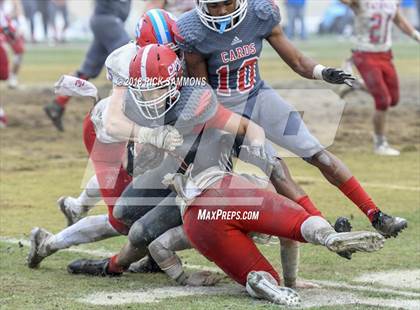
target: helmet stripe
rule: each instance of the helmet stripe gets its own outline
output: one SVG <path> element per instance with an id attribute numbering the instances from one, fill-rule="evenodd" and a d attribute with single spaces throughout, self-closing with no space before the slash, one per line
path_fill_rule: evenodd
<path id="1" fill-rule="evenodd" d="M 147 59 L 151 48 L 154 45 L 150 44 L 145 47 L 142 55 L 141 64 L 141 73 L 142 79 L 147 79 Z"/>
<path id="2" fill-rule="evenodd" d="M 154 29 L 158 39 L 158 43 L 161 44 L 165 44 L 169 43 L 165 29 L 165 26 L 156 10 L 150 10 L 147 14 L 150 18 Z M 165 21 L 164 18 L 163 21 Z"/>
<path id="3" fill-rule="evenodd" d="M 172 43 L 173 41 L 172 35 L 171 35 L 169 26 L 165 17 L 165 16 L 162 11 L 159 10 L 158 13 L 164 25 L 164 28 L 167 40 L 166 44 L 168 43 Z"/>

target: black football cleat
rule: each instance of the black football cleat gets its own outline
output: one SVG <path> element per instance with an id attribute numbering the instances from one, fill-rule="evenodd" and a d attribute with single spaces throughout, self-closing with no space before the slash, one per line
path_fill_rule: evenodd
<path id="1" fill-rule="evenodd" d="M 104 258 L 106 259 L 97 260 L 81 259 L 71 262 L 67 267 L 67 271 L 72 274 L 81 274 L 95 276 L 119 276 L 123 274 L 121 273 L 108 272 L 108 267 L 110 258 Z"/>
<path id="2" fill-rule="evenodd" d="M 338 217 L 334 225 L 334 230 L 339 233 L 347 232 L 351 232 L 352 228 L 351 224 L 348 218 L 344 217 Z M 351 260 L 353 252 L 349 251 L 344 251 L 336 253 L 340 256 L 349 260 Z"/>
<path id="3" fill-rule="evenodd" d="M 393 217 L 386 214 L 381 211 L 379 211 L 374 214 L 372 222 L 372 226 L 382 235 L 386 238 L 395 237 L 404 229 L 408 227 L 408 223 L 406 219 L 398 217 Z"/>
<path id="4" fill-rule="evenodd" d="M 64 130 L 62 120 L 65 109 L 61 106 L 57 104 L 55 100 L 54 101 L 44 106 L 44 110 L 46 114 L 50 119 L 55 127 L 60 131 L 63 132 Z"/>

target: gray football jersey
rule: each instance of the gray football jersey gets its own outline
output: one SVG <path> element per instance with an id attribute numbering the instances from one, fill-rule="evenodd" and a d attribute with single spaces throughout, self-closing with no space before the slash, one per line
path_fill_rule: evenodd
<path id="1" fill-rule="evenodd" d="M 262 85 L 258 64 L 258 59 L 262 52 L 263 39 L 269 36 L 274 28 L 280 21 L 280 13 L 276 4 L 271 0 L 248 0 L 248 11 L 243 21 L 235 29 L 221 34 L 208 28 L 201 22 L 196 10 L 189 11 L 181 16 L 177 22 L 176 40 L 182 50 L 201 54 L 206 58 L 210 85 L 217 91 L 218 98 L 223 104 L 228 105 L 242 101 L 243 96 L 253 95 Z"/>

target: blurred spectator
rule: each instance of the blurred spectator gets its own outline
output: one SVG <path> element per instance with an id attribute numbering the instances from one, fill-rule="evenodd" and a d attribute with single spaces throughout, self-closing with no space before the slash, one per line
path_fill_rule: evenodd
<path id="1" fill-rule="evenodd" d="M 68 17 L 67 0 L 53 0 L 53 1 L 55 16 L 55 18 L 59 12 L 62 16 L 64 24 L 61 30 L 59 32 L 57 25 L 56 26 L 56 21 L 54 18 L 54 23 L 56 31 L 56 36 L 59 41 L 64 42 L 65 40 L 65 32 L 68 27 L 69 23 L 68 21 Z"/>
<path id="2" fill-rule="evenodd" d="M 300 27 L 300 37 L 302 40 L 306 40 L 307 36 L 305 21 L 305 12 L 306 0 L 286 0 L 286 8 L 288 21 L 286 31 L 287 36 L 292 40 L 295 36 L 295 32 L 296 22 L 299 21 Z"/>
<path id="3" fill-rule="evenodd" d="M 33 43 L 35 43 L 36 42 L 34 34 L 35 28 L 34 20 L 34 16 L 37 10 L 37 5 L 36 0 L 21 0 L 21 2 L 26 19 L 30 29 L 30 38 Z"/>
<path id="4" fill-rule="evenodd" d="M 56 39 L 55 21 L 55 17 L 54 6 L 51 0 L 38 0 L 37 3 L 37 8 L 38 10 L 41 14 L 43 26 L 45 40 L 48 40 L 49 36 L 49 27 L 50 25 L 53 30 L 53 36 L 52 34 L 53 39 Z"/>
<path id="5" fill-rule="evenodd" d="M 354 15 L 351 9 L 347 6 L 340 2 L 340 0 L 333 0 L 331 4 L 327 9 L 319 26 L 319 34 L 351 34 L 353 26 Z"/>

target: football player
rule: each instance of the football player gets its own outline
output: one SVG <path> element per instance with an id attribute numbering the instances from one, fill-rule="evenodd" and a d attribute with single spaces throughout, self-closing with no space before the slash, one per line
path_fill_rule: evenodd
<path id="1" fill-rule="evenodd" d="M 397 73 L 392 61 L 393 57 L 392 50 L 392 25 L 394 24 L 403 32 L 418 42 L 420 42 L 420 34 L 408 21 L 403 15 L 399 6 L 399 0 L 391 0 L 387 1 L 375 0 L 359 1 L 361 0 L 340 0 L 344 3 L 350 6 L 354 12 L 355 16 L 356 45 L 353 51 L 352 59 L 363 79 L 368 90 L 374 98 L 375 104 L 375 111 L 373 119 L 374 135 L 374 152 L 379 155 L 392 156 L 398 156 L 400 152 L 388 144 L 385 134 L 386 118 L 388 109 L 396 106 L 399 101 L 399 83 Z"/>
<path id="2" fill-rule="evenodd" d="M 100 101 L 85 118 L 83 128 L 85 145 L 95 168 L 96 175 L 90 179 L 85 190 L 81 193 L 77 199 L 70 197 L 63 197 L 58 200 L 59 207 L 67 219 L 68 227 L 55 235 L 41 228 L 34 228 L 31 233 L 31 248 L 28 257 L 28 267 L 37 268 L 43 259 L 59 250 L 83 243 L 88 243 L 127 233 L 129 229 L 113 217 L 112 213 L 115 201 L 121 194 L 131 179 L 126 169 L 120 166 L 122 162 L 121 158 L 127 157 L 123 151 L 126 140 L 118 140 L 107 135 L 103 125 L 103 119 L 107 116 L 108 108 L 111 98 L 108 97 Z M 169 33 L 174 22 L 173 17 L 168 13 L 162 10 L 151 10 L 141 17 L 136 27 L 136 41 L 127 44 L 113 52 L 107 59 L 106 64 L 109 79 L 118 87 L 128 81 L 128 74 L 129 60 L 136 54 L 137 46 L 145 46 L 152 43 L 165 43 L 171 48 L 176 50 L 173 44 L 173 36 Z M 99 201 L 102 196 L 108 207 L 108 215 L 91 216 L 84 218 L 89 210 Z M 92 84 L 74 79 L 68 78 L 60 81 L 62 85 L 80 85 L 80 88 L 91 89 L 95 88 Z M 145 157 L 142 161 L 148 161 L 147 166 L 153 165 L 159 158 L 149 158 Z M 146 267 L 146 263 L 139 266 L 136 270 Z M 128 154 L 134 157 L 132 150 L 130 147 Z M 158 27 L 161 23 L 165 23 L 165 27 Z M 141 156 L 146 157 L 144 148 Z M 147 212 L 147 207 L 142 211 Z"/>
<path id="3" fill-rule="evenodd" d="M 85 59 L 81 67 L 75 74 L 79 78 L 86 80 L 97 77 L 100 73 L 107 57 L 114 50 L 129 42 L 130 38 L 124 28 L 124 23 L 130 12 L 131 0 L 109 0 L 107 1 L 95 0 L 95 5 L 94 12 L 90 20 L 91 29 L 94 35 L 94 38 L 86 54 Z M 44 111 L 53 123 L 57 130 L 62 131 L 64 130 L 62 119 L 66 106 L 70 99 L 70 96 L 57 96 L 52 102 L 44 106 Z"/>
<path id="4" fill-rule="evenodd" d="M 129 66 L 131 59 L 135 56 L 138 46 L 143 47 L 149 44 L 161 44 L 166 45 L 178 53 L 179 49 L 174 43 L 174 35 L 172 30 L 175 26 L 175 19 L 170 13 L 160 9 L 153 9 L 148 11 L 140 17 L 135 30 L 135 41 L 131 41 L 116 50 L 107 57 L 105 64 L 107 71 L 107 77 L 113 84 L 115 90 L 111 96 L 110 101 L 118 101 L 122 104 L 124 100 L 129 78 Z M 97 192 L 93 189 L 98 188 L 96 179 L 92 178 L 87 185 L 87 189 L 80 194 L 78 198 L 68 197 L 61 197 L 58 201 L 59 207 L 67 219 L 69 225 L 76 222 L 87 214 L 88 210 L 94 206 L 95 202 L 95 197 L 99 197 Z M 124 119 L 123 125 L 130 122 L 128 119 Z"/>
<path id="5" fill-rule="evenodd" d="M 243 148 L 249 156 L 264 161 L 270 166 L 279 164 L 267 156 L 265 149 L 265 134 L 261 128 L 218 104 L 212 91 L 206 86 L 179 86 L 172 80 L 181 77 L 181 66 L 174 52 L 166 47 L 158 45 L 149 45 L 138 51 L 130 66 L 130 77 L 137 81 L 149 80 L 158 82 L 129 86 L 129 94 L 124 106 L 124 115 L 135 123 L 129 135 L 141 143 L 150 143 L 168 153 L 160 166 L 133 180 L 119 200 L 113 212 L 115 217 L 131 227 L 128 235 L 129 241 L 119 254 L 105 260 L 78 260 L 68 266 L 69 272 L 97 275 L 117 275 L 122 273 L 133 260 L 140 259 L 145 253 L 147 245 L 169 229 L 181 225 L 182 221 L 174 198 L 174 193 L 167 187 L 168 183 L 162 181 L 168 173 L 186 170 L 185 166 L 194 161 L 194 170 L 187 169 L 187 178 L 191 172 L 198 177 L 196 183 L 211 184 L 224 178 L 224 172 L 204 173 L 202 180 L 198 176 L 209 167 L 217 166 L 220 156 L 220 136 L 210 128 L 222 129 L 233 134 L 245 135 L 251 146 Z M 315 218 L 314 222 L 307 225 L 313 229 L 327 232 L 325 236 L 318 240 L 318 244 L 328 245 L 329 236 L 344 247 L 328 246 L 334 252 L 359 250 L 368 251 L 380 248 L 384 239 L 379 233 L 360 233 L 338 234 L 321 216 L 312 216 L 292 201 L 267 191 L 260 192 L 250 185 L 247 197 L 266 198 L 270 199 L 259 199 L 251 208 L 269 210 L 285 207 L 283 215 L 266 214 L 271 220 L 289 219 L 292 226 L 300 230 L 299 217 L 287 212 L 288 208 L 297 212 L 303 212 L 305 220 L 309 217 Z M 269 231 L 274 235 L 297 240 L 304 240 L 296 237 L 292 228 L 263 219 L 251 231 L 265 232 L 261 227 L 284 227 L 281 232 Z M 241 200 L 247 191 L 235 191 L 236 186 L 221 185 L 223 198 L 235 200 L 241 205 Z M 297 297 L 293 291 L 278 288 L 272 302 L 281 295 L 292 298 Z M 202 192 L 193 190 L 189 192 L 188 189 L 181 191 L 192 199 Z M 143 210 L 151 204 L 158 205 L 144 215 Z M 255 287 L 260 286 L 264 280 L 257 277 Z M 257 261 L 261 260 L 257 254 L 252 256 Z M 256 265 L 247 263 L 244 269 Z M 203 237 L 202 242 L 204 247 L 207 242 Z M 262 293 L 256 293 L 258 297 L 263 297 Z M 273 194 L 275 198 L 265 196 Z M 183 177 L 177 173 L 178 179 Z M 180 244 L 172 244 L 175 248 Z M 237 185 L 245 184 L 238 181 Z"/>
<path id="6" fill-rule="evenodd" d="M 264 39 L 268 41 L 282 59 L 296 72 L 305 78 L 321 80 L 335 84 L 351 84 L 352 77 L 341 70 L 325 67 L 305 56 L 287 39 L 280 26 L 280 12 L 276 4 L 270 0 L 196 0 L 196 8 L 182 15 L 177 22 L 176 40 L 183 51 L 189 76 L 206 79 L 218 95 L 218 100 L 226 107 L 253 120 L 264 128 L 268 137 L 276 143 L 318 168 L 327 180 L 336 187 L 347 197 L 368 217 L 374 228 L 386 237 L 397 236 L 407 225 L 407 221 L 402 218 L 389 216 L 381 211 L 351 172 L 340 159 L 325 149 L 306 127 L 298 112 L 281 98 L 277 93 L 261 79 L 258 67 L 258 60 L 260 56 Z M 272 174 L 271 181 L 280 194 L 291 187 L 292 179 L 281 179 Z M 286 195 L 296 202 L 302 198 L 302 192 L 297 192 Z"/>

